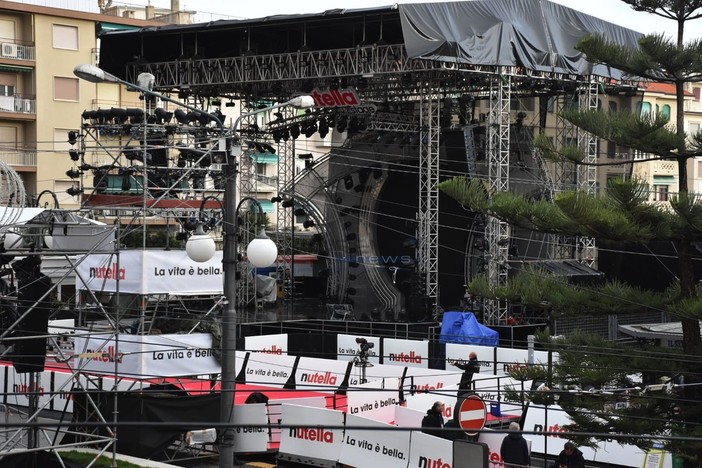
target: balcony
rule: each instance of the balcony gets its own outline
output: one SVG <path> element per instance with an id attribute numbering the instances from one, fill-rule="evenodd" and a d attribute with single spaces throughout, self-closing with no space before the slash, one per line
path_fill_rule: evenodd
<path id="1" fill-rule="evenodd" d="M 36 100 L 32 98 L 26 98 L 18 94 L 13 96 L 0 96 L 0 112 L 6 112 L 24 114 L 36 114 Z"/>
<path id="2" fill-rule="evenodd" d="M 36 58 L 34 46 L 18 44 L 14 42 L 9 42 L 5 40 L 0 40 L 0 59 L 9 59 L 29 61 L 35 62 Z"/>
<path id="3" fill-rule="evenodd" d="M 37 162 L 37 155 L 36 151 L 17 150 L 15 151 L 10 151 L 0 152 L 0 160 L 17 170 L 23 171 L 32 170 L 36 170 Z"/>

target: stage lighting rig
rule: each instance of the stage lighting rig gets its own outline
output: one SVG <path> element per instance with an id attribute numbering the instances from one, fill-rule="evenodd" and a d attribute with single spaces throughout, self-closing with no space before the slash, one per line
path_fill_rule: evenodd
<path id="1" fill-rule="evenodd" d="M 82 151 L 76 150 L 71 148 L 68 152 L 70 157 L 72 161 L 78 161 L 84 156 L 84 152 Z"/>

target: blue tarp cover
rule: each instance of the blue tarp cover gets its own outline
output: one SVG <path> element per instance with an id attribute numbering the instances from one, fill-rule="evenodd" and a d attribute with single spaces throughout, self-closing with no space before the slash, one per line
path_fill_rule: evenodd
<path id="1" fill-rule="evenodd" d="M 444 312 L 440 338 L 440 343 L 476 344 L 486 346 L 497 346 L 499 341 L 499 333 L 479 323 L 472 312 Z"/>

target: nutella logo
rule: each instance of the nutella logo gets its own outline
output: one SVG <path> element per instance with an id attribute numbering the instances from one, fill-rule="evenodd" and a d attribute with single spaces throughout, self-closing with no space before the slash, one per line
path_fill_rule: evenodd
<path id="1" fill-rule="evenodd" d="M 311 429 L 313 428 L 291 428 L 289 434 L 290 437 L 304 440 L 321 442 L 333 444 L 334 440 L 333 432 L 319 428 Z"/>
<path id="2" fill-rule="evenodd" d="M 360 103 L 358 96 L 353 89 L 348 88 L 341 90 L 331 90 L 333 89 L 320 90 L 316 89 L 312 91 L 311 95 L 315 103 L 315 107 L 330 107 L 353 106 L 358 106 Z"/>
<path id="3" fill-rule="evenodd" d="M 306 382 L 318 384 L 331 385 L 336 385 L 337 381 L 337 376 L 328 371 L 324 373 L 303 373 L 301 376 L 301 382 Z"/>
<path id="4" fill-rule="evenodd" d="M 94 354 L 87 359 L 89 360 L 101 362 L 113 362 L 122 363 L 123 354 L 122 352 L 116 353 L 114 346 L 108 346 L 107 351 L 102 353 L 99 357 L 94 355 L 101 354 L 92 350 L 88 349 L 86 354 Z"/>
<path id="5" fill-rule="evenodd" d="M 545 430 L 544 431 L 544 426 L 540 424 L 535 424 L 534 427 L 533 431 L 536 432 L 559 433 L 557 432 L 568 432 L 568 429 L 565 428 L 557 424 L 550 426 Z M 548 434 L 552 437 L 559 437 L 552 434 Z"/>
<path id="6" fill-rule="evenodd" d="M 397 353 L 399 354 L 391 353 L 389 355 L 389 360 L 392 361 L 406 363 L 414 363 L 421 364 L 423 359 L 421 355 L 418 354 L 413 351 L 409 353 Z"/>
<path id="7" fill-rule="evenodd" d="M 529 368 L 526 364 L 515 363 L 517 362 L 511 364 L 505 363 L 503 367 L 504 372 L 508 373 L 514 371 L 514 372 L 526 370 Z"/>
<path id="8" fill-rule="evenodd" d="M 430 391 L 439 389 L 443 388 L 444 384 L 440 382 L 435 385 L 436 386 L 428 384 L 418 385 L 411 385 L 410 388 L 411 391 Z"/>
<path id="9" fill-rule="evenodd" d="M 445 462 L 440 458 L 436 459 L 420 456 L 418 466 L 420 468 L 451 468 L 451 464 Z"/>
<path id="10" fill-rule="evenodd" d="M 39 396 L 43 396 L 45 392 L 43 387 L 35 385 L 32 386 L 24 384 L 13 384 L 13 392 L 20 394 L 36 394 Z"/>
<path id="11" fill-rule="evenodd" d="M 283 353 L 283 349 L 276 346 L 278 345 L 274 345 L 269 349 L 264 348 L 259 351 L 260 353 L 271 354 L 282 355 Z"/>
<path id="12" fill-rule="evenodd" d="M 91 267 L 89 270 L 89 278 L 106 279 L 112 279 L 125 280 L 126 276 L 126 272 L 125 268 L 118 268 L 117 263 L 113 263 L 110 267 Z"/>

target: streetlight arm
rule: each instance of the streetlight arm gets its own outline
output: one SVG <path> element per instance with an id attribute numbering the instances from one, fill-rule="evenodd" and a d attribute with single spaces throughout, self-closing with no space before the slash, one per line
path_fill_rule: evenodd
<path id="1" fill-rule="evenodd" d="M 189 110 L 204 114 L 211 118 L 223 132 L 224 124 L 216 115 L 202 111 L 202 110 L 144 87 L 123 80 L 110 73 L 103 70 L 96 66 L 88 64 L 81 64 L 74 68 L 74 75 L 80 78 L 93 83 L 103 83 L 105 82 L 122 84 L 129 89 L 135 90 L 145 94 L 150 95 L 185 108 Z"/>
<path id="2" fill-rule="evenodd" d="M 261 109 L 257 109 L 253 111 L 240 114 L 236 119 L 232 127 L 232 132 L 235 136 L 240 123 L 243 118 L 252 116 L 263 112 L 267 112 L 273 110 L 283 107 L 288 106 L 299 108 L 310 108 L 314 106 L 314 99 L 310 96 L 302 95 L 304 96 L 298 96 L 282 103 L 278 103 Z"/>

